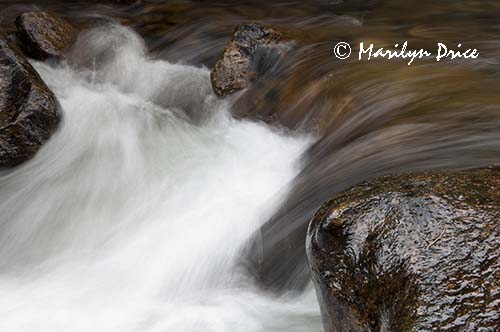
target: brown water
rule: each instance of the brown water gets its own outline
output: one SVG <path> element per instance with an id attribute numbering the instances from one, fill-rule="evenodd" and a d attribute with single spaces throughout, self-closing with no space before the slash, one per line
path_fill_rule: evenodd
<path id="1" fill-rule="evenodd" d="M 312 133 L 317 139 L 303 156 L 300 174 L 295 179 L 289 195 L 280 208 L 250 242 L 247 263 L 250 270 L 264 286 L 274 289 L 303 288 L 308 279 L 304 250 L 304 237 L 308 221 L 320 204 L 333 195 L 361 181 L 382 174 L 421 169 L 474 167 L 500 162 L 500 3 L 493 1 L 348 1 L 338 4 L 333 1 L 288 2 L 282 1 L 252 1 L 233 2 L 145 1 L 128 6 L 88 1 L 39 1 L 36 5 L 20 2 L 1 1 L 1 23 L 9 29 L 9 24 L 20 11 L 36 8 L 52 9 L 77 24 L 87 27 L 94 18 L 111 17 L 120 23 L 131 27 L 144 37 L 149 51 L 157 58 L 211 68 L 220 55 L 236 26 L 241 23 L 256 21 L 281 28 L 295 42 L 293 50 L 280 65 L 275 67 L 251 88 L 230 100 L 234 115 L 244 117 L 249 116 L 289 128 L 291 137 L 303 132 Z M 476 48 L 480 54 L 478 58 L 436 62 L 435 58 L 417 59 L 408 67 L 408 60 L 386 59 L 358 61 L 357 54 L 359 43 L 391 48 L 406 41 L 411 49 L 423 48 L 436 52 L 438 41 L 454 48 Z M 340 41 L 349 42 L 354 49 L 350 59 L 340 60 L 333 55 L 333 46 Z"/>

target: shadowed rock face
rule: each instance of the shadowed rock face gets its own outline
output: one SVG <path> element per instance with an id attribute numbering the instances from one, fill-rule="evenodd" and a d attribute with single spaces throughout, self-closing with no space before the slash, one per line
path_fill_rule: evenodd
<path id="1" fill-rule="evenodd" d="M 19 50 L 12 46 L 4 39 L 0 39 L 0 168 L 16 166 L 29 159 L 35 154 L 43 143 L 48 140 L 51 135 L 56 129 L 61 117 L 59 105 L 54 95 Z"/>
<path id="2" fill-rule="evenodd" d="M 49 12 L 35 11 L 24 13 L 17 17 L 16 22 L 16 26 L 18 30 L 19 37 L 23 44 L 23 48 L 29 56 L 39 60 L 44 60 L 48 58 L 61 58 L 66 50 L 76 38 L 76 30 L 65 20 Z"/>
<path id="3" fill-rule="evenodd" d="M 216 94 L 220 96 L 227 96 L 237 91 L 245 88 L 263 72 L 266 68 L 273 65 L 272 63 L 278 59 L 281 53 L 279 44 L 282 39 L 282 35 L 277 31 L 271 28 L 255 24 L 240 25 L 236 30 L 231 41 L 227 45 L 221 58 L 215 65 L 211 72 L 211 80 L 213 88 Z"/>
<path id="4" fill-rule="evenodd" d="M 326 332 L 343 332 L 392 331 L 396 332 L 453 331 L 500 331 L 500 170 L 493 168 L 461 172 L 427 172 L 385 177 L 358 185 L 325 204 L 315 215 L 308 230 L 307 248 L 309 261 L 322 311 Z"/>

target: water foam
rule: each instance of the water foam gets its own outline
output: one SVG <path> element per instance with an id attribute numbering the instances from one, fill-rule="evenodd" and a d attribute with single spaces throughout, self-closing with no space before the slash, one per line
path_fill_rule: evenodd
<path id="1" fill-rule="evenodd" d="M 321 329 L 316 300 L 311 289 L 302 296 L 274 298 L 258 291 L 238 267 L 238 256 L 248 238 L 271 214 L 284 198 L 289 183 L 300 170 L 297 159 L 311 141 L 306 137 L 290 137 L 263 124 L 232 119 L 225 101 L 217 99 L 211 92 L 208 70 L 148 58 L 142 40 L 130 30 L 115 25 L 82 34 L 67 63 L 55 66 L 39 63 L 33 64 L 58 97 L 64 111 L 64 120 L 59 130 L 31 161 L 12 171 L 0 175 L 0 331 L 78 332 L 171 331 L 317 331 Z"/>

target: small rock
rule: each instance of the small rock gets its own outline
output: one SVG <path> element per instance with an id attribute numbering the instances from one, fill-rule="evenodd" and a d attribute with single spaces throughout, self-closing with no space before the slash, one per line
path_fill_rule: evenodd
<path id="1" fill-rule="evenodd" d="M 24 56 L 19 50 L 4 39 L 0 39 L 0 167 L 14 167 L 28 160 L 36 153 L 43 143 L 47 141 L 56 129 L 61 117 L 60 107 L 56 98 Z"/>
<path id="2" fill-rule="evenodd" d="M 33 11 L 24 13 L 17 17 L 16 22 L 19 37 L 23 44 L 25 52 L 31 57 L 38 60 L 44 60 L 50 58 L 59 58 L 63 57 L 65 50 L 68 49 L 76 38 L 77 30 L 65 20 L 52 13 L 40 11 Z"/>
<path id="3" fill-rule="evenodd" d="M 254 23 L 252 24 L 240 25 L 235 31 L 233 38 L 227 45 L 222 56 L 211 71 L 211 80 L 213 88 L 216 94 L 220 96 L 227 96 L 237 91 L 245 88 L 271 66 L 274 61 L 279 58 L 283 51 L 282 34 L 275 29 Z"/>
<path id="4" fill-rule="evenodd" d="M 410 332 L 415 331 L 498 331 L 500 312 L 500 209 L 500 171 L 491 168 L 458 172 L 423 172 L 384 177 L 361 184 L 339 195 L 322 207 L 315 215 L 308 229 L 307 248 L 308 258 L 321 308 L 326 332 L 341 331 L 365 332 L 386 331 Z M 418 185 L 425 182 L 426 186 Z"/>

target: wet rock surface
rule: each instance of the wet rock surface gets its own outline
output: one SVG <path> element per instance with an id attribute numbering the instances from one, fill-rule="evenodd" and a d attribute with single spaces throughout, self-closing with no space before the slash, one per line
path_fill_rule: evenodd
<path id="1" fill-rule="evenodd" d="M 486 169 L 458 172 L 426 172 L 386 177 L 363 183 L 341 194 L 327 203 L 316 213 L 309 227 L 307 246 L 308 256 L 327 332 L 353 331 L 423 331 L 498 331 L 500 326 L 500 172 L 497 166 Z"/>
<path id="2" fill-rule="evenodd" d="M 19 38 L 22 42 L 24 51 L 30 56 L 38 60 L 44 60 L 50 58 L 59 58 L 63 57 L 64 53 L 71 45 L 76 38 L 77 30 L 65 20 L 52 13 L 43 11 L 30 11 L 22 14 L 18 16 L 15 23 L 18 31 Z"/>
<path id="3" fill-rule="evenodd" d="M 54 95 L 19 50 L 4 39 L 0 39 L 0 168 L 16 166 L 29 159 L 35 154 L 43 143 L 48 140 L 51 135 L 56 129 L 61 117 L 60 107 Z"/>
<path id="4" fill-rule="evenodd" d="M 233 38 L 227 45 L 221 58 L 215 65 L 211 72 L 211 80 L 213 88 L 216 94 L 220 96 L 227 96 L 237 91 L 248 87 L 251 82 L 255 80 L 276 63 L 280 56 L 284 46 L 279 44 L 283 39 L 282 34 L 275 29 L 254 23 L 253 24 L 239 25 L 234 33 Z"/>

